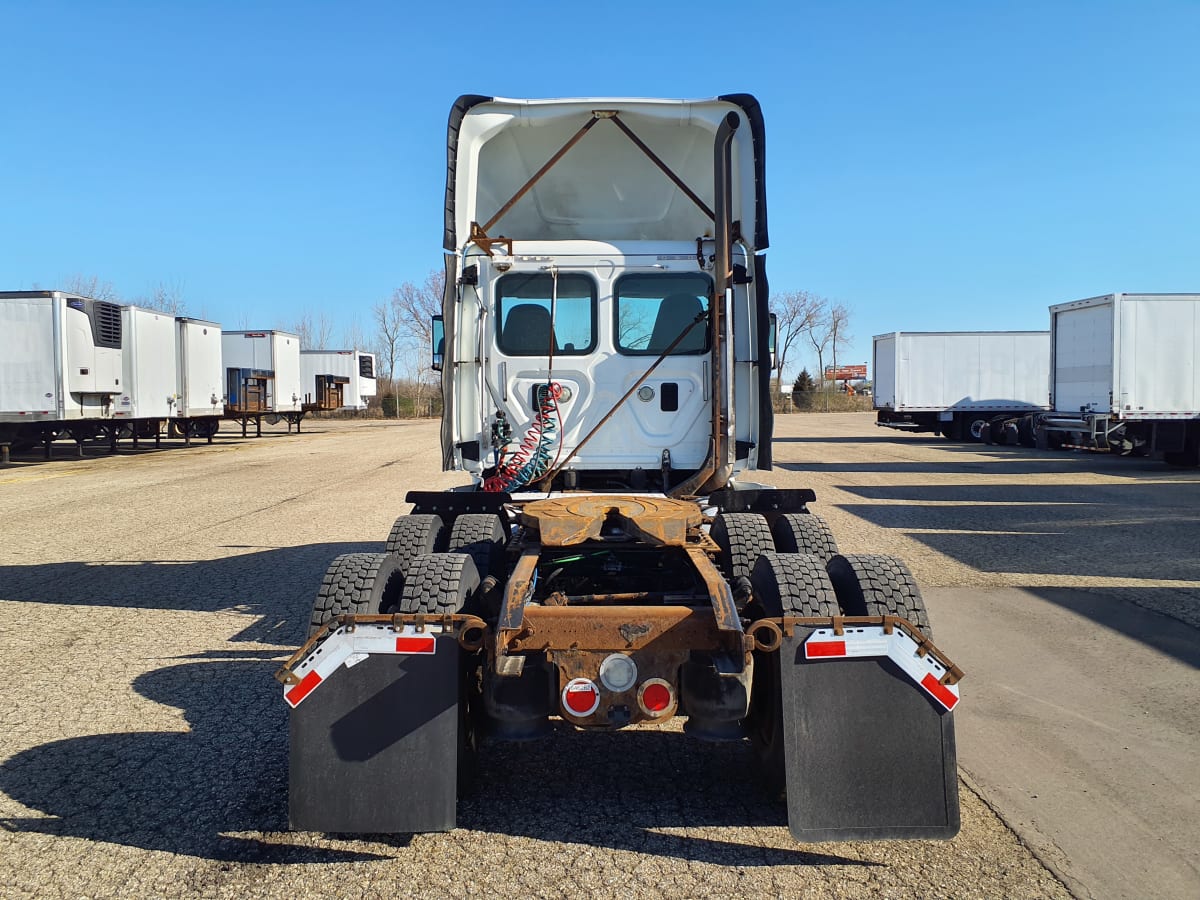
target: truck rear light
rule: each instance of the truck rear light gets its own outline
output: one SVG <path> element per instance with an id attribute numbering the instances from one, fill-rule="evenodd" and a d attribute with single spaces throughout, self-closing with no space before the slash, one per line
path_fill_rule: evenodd
<path id="1" fill-rule="evenodd" d="M 561 699 L 563 708 L 569 715 L 579 718 L 585 718 L 593 714 L 598 708 L 600 701 L 600 690 L 594 682 L 586 678 L 575 678 L 568 682 L 562 692 Z"/>
<path id="2" fill-rule="evenodd" d="M 636 683 L 638 671 L 636 663 L 627 655 L 620 653 L 614 653 L 605 658 L 599 668 L 599 675 L 601 683 L 609 690 L 615 693 L 621 693 L 627 691 Z"/>
<path id="3" fill-rule="evenodd" d="M 675 703 L 674 690 L 668 682 L 662 679 L 656 678 L 648 680 L 641 685 L 638 694 L 638 702 L 644 713 L 652 717 L 661 717 L 674 707 Z"/>

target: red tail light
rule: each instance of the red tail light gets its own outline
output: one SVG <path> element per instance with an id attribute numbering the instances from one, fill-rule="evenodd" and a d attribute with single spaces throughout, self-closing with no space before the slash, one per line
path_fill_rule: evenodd
<path id="1" fill-rule="evenodd" d="M 638 692 L 638 702 L 644 713 L 652 717 L 661 717 L 670 712 L 675 706 L 675 693 L 670 683 L 662 679 L 655 678 L 648 680 L 641 685 Z"/>

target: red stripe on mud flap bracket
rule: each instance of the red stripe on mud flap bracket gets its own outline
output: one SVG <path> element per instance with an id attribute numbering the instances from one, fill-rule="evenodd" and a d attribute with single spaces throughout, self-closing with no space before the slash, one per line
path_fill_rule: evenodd
<path id="1" fill-rule="evenodd" d="M 837 641 L 810 641 L 805 643 L 805 655 L 807 659 L 835 657 L 842 657 L 846 655 L 846 644 L 845 640 Z"/>
<path id="2" fill-rule="evenodd" d="M 285 693 L 285 700 L 290 706 L 294 708 L 316 687 L 322 682 L 322 677 L 317 671 L 313 670 L 304 676 L 302 680 L 290 690 Z"/>
<path id="3" fill-rule="evenodd" d="M 436 638 L 432 635 L 404 635 L 396 637 L 395 649 L 396 653 L 415 654 L 434 654 L 436 649 Z"/>
<path id="4" fill-rule="evenodd" d="M 920 683 L 923 688 L 948 710 L 952 710 L 960 698 L 942 684 L 933 674 L 929 673 L 924 676 Z"/>

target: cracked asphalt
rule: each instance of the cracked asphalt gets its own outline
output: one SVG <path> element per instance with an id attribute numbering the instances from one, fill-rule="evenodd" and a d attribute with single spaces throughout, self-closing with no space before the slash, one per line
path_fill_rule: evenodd
<path id="1" fill-rule="evenodd" d="M 552 738 L 532 744 L 486 746 L 478 790 L 460 805 L 459 828 L 452 833 L 367 839 L 286 830 L 287 715 L 272 671 L 302 641 L 313 597 L 328 561 L 342 552 L 380 549 L 408 489 L 451 487 L 463 478 L 440 470 L 437 422 L 309 421 L 300 436 L 273 429 L 258 440 L 219 435 L 214 445 L 72 458 L 61 447 L 52 461 L 22 456 L 0 474 L 0 897 L 460 897 L 501 895 L 543 897 L 1066 897 L 1070 893 L 972 789 L 962 784 L 962 831 L 955 840 L 797 845 L 787 833 L 785 808 L 758 788 L 748 745 L 694 743 L 674 724 L 591 736 L 561 727 Z M 844 550 L 916 553 L 911 562 L 920 582 L 945 586 L 997 579 L 975 563 L 897 534 L 859 514 L 852 495 L 835 491 L 821 466 L 861 464 L 871 447 L 783 440 L 776 447 L 778 483 L 814 486 Z M 779 423 L 783 438 L 864 425 L 820 416 L 791 416 Z M 894 483 L 888 472 L 866 479 L 873 490 Z"/>

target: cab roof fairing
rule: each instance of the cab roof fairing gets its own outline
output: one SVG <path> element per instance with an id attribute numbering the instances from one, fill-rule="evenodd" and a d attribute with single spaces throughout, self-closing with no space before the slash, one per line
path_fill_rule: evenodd
<path id="1" fill-rule="evenodd" d="M 741 223 L 741 233 L 754 253 L 768 246 L 765 195 L 764 129 L 760 106 L 752 96 L 738 93 L 708 100 L 589 98 L 562 100 L 514 100 L 467 95 L 456 100 L 449 119 L 444 248 L 455 253 L 466 243 L 472 222 L 485 223 L 599 110 L 612 111 L 710 208 L 714 205 L 713 140 L 720 121 L 732 110 L 743 119 L 733 142 L 733 201 L 730 218 Z M 492 238 L 500 235 L 523 240 L 685 240 L 714 233 L 714 222 L 689 198 L 616 126 L 599 121 L 490 229 Z"/>

